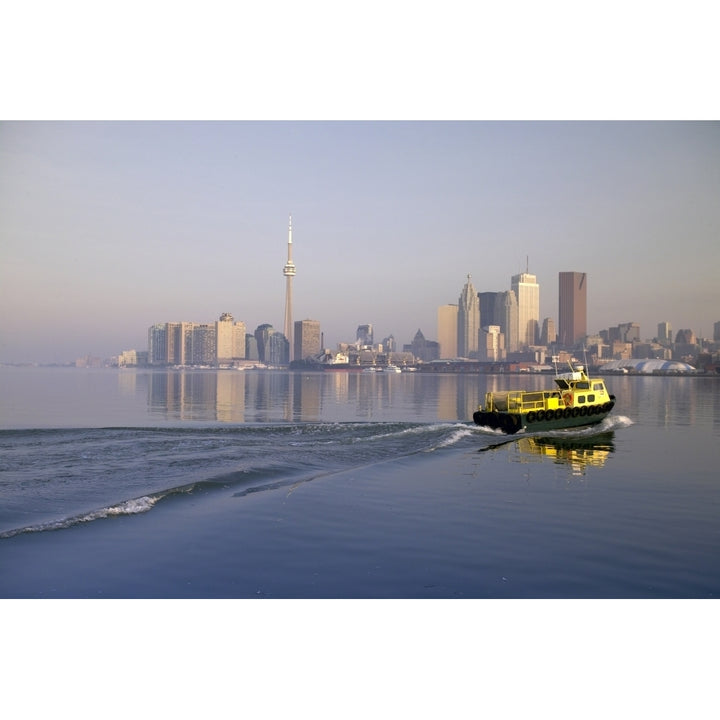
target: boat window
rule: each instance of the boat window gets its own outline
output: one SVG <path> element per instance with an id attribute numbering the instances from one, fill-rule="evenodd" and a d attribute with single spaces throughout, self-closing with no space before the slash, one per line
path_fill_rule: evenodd
<path id="1" fill-rule="evenodd" d="M 582 395 L 577 395 L 576 398 L 578 403 L 583 404 L 586 402 L 586 397 Z"/>
<path id="2" fill-rule="evenodd" d="M 593 384 L 593 390 L 596 391 L 602 391 L 603 389 L 603 384 L 598 382 Z"/>
<path id="3" fill-rule="evenodd" d="M 595 396 L 594 394 L 590 394 L 587 396 L 588 402 L 595 402 Z"/>
<path id="4" fill-rule="evenodd" d="M 589 382 L 585 381 L 580 381 L 576 383 L 576 388 L 578 389 L 585 390 L 589 389 Z"/>

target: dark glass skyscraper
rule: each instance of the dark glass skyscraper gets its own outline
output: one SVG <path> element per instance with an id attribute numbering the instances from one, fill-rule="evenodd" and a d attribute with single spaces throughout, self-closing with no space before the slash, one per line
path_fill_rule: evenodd
<path id="1" fill-rule="evenodd" d="M 558 342 L 561 347 L 570 348 L 581 342 L 587 334 L 587 274 L 578 272 L 559 272 L 559 306 L 558 329 Z"/>

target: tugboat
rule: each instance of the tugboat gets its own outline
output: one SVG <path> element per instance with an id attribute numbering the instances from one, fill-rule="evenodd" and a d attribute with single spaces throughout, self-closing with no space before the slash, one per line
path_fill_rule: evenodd
<path id="1" fill-rule="evenodd" d="M 532 432 L 554 430 L 598 424 L 610 413 L 615 403 L 615 396 L 609 394 L 602 379 L 588 377 L 582 365 L 575 368 L 570 364 L 571 372 L 558 374 L 556 365 L 555 383 L 559 386 L 557 390 L 537 391 L 518 390 L 486 393 L 485 402 L 472 416 L 477 425 L 501 430 L 507 434 L 514 434 L 522 429 Z"/>

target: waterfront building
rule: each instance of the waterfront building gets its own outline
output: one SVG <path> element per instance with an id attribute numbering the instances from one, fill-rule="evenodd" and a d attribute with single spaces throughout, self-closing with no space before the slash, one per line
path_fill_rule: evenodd
<path id="1" fill-rule="evenodd" d="M 437 333 L 440 357 L 447 359 L 457 357 L 458 341 L 458 304 L 448 304 L 439 307 L 437 313 Z"/>
<path id="2" fill-rule="evenodd" d="M 539 286 L 535 275 L 525 272 L 511 277 L 511 288 L 515 293 L 518 305 L 518 350 L 537 345 L 539 333 Z"/>
<path id="3" fill-rule="evenodd" d="M 462 290 L 459 298 L 458 307 L 457 334 L 457 357 L 476 358 L 478 349 L 480 325 L 481 320 L 480 315 L 479 301 L 475 289 L 472 284 L 470 275 L 468 274 L 467 281 Z"/>
<path id="4" fill-rule="evenodd" d="M 516 293 L 512 290 L 507 291 L 496 293 L 494 316 L 495 320 L 495 324 L 500 326 L 501 331 L 504 335 L 506 348 L 506 352 L 516 352 L 518 349 L 518 307 Z"/>
<path id="5" fill-rule="evenodd" d="M 288 238 L 288 258 L 283 270 L 286 281 L 285 315 L 284 320 L 284 332 L 291 349 L 293 341 L 292 300 L 292 282 L 296 273 L 296 268 L 292 258 L 292 219 L 290 215 L 289 221 Z"/>
<path id="6" fill-rule="evenodd" d="M 193 323 L 192 331 L 191 358 L 189 364 L 199 365 L 212 365 L 216 363 L 216 349 L 217 337 L 215 324 L 203 323 Z M 189 363 L 186 362 L 178 364 L 187 364 Z"/>
<path id="7" fill-rule="evenodd" d="M 322 352 L 321 339 L 320 322 L 315 320 L 307 319 L 294 322 L 294 341 L 293 358 L 298 361 L 317 356 Z"/>
<path id="8" fill-rule="evenodd" d="M 587 334 L 587 274 L 579 272 L 559 272 L 559 299 L 558 330 L 558 342 L 561 347 L 571 348 L 580 343 Z"/>
<path id="9" fill-rule="evenodd" d="M 246 329 L 244 321 L 235 323 L 233 316 L 229 313 L 223 313 L 220 317 L 219 321 L 215 323 L 216 345 L 216 362 L 220 365 L 226 365 L 245 358 L 245 339 Z"/>
<path id="10" fill-rule="evenodd" d="M 148 329 L 148 364 L 161 366 L 174 365 L 183 365 L 191 363 L 192 344 L 191 339 L 192 330 L 195 324 L 188 322 L 157 323 Z"/>
<path id="11" fill-rule="evenodd" d="M 148 330 L 148 365 L 165 365 L 166 342 L 165 324 L 159 323 L 151 326 Z"/>

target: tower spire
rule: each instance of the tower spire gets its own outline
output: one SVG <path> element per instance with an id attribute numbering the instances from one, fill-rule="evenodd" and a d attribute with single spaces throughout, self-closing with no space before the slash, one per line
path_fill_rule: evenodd
<path id="1" fill-rule="evenodd" d="M 289 345 L 289 359 L 293 360 L 293 332 L 292 309 L 292 281 L 296 273 L 295 265 L 292 260 L 292 215 L 289 216 L 288 237 L 288 255 L 287 262 L 284 267 L 283 273 L 286 278 L 286 293 L 285 306 L 284 333 Z"/>

